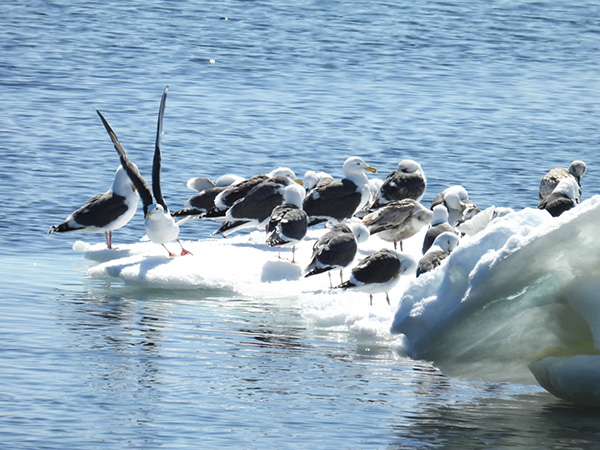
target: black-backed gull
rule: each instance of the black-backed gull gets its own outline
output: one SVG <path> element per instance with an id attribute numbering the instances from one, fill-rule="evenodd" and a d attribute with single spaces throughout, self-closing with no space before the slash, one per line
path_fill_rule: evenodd
<path id="1" fill-rule="evenodd" d="M 343 282 L 342 275 L 342 270 L 350 264 L 355 258 L 358 248 L 358 244 L 367 240 L 369 236 L 368 229 L 359 222 L 345 222 L 335 225 L 318 239 L 313 246 L 311 260 L 304 271 L 306 277 L 322 273 L 327 272 L 329 279 L 330 288 L 333 288 L 330 271 L 338 268 L 340 272 L 340 282 Z"/>
<path id="2" fill-rule="evenodd" d="M 225 237 L 234 232 L 246 228 L 263 228 L 267 225 L 274 207 L 281 205 L 284 201 L 284 191 L 285 187 L 292 183 L 303 183 L 292 173 L 288 176 L 278 176 L 268 177 L 250 190 L 246 195 L 238 200 L 230 207 L 226 210 L 222 225 L 211 235 L 221 234 Z"/>
<path id="3" fill-rule="evenodd" d="M 218 194 L 215 199 L 215 206 L 199 218 L 220 221 L 225 220 L 226 213 L 234 204 L 244 198 L 250 191 L 263 182 L 272 178 L 280 176 L 287 177 L 293 179 L 297 179 L 295 173 L 290 168 L 284 167 L 278 167 L 269 173 L 256 175 L 231 185 Z"/>
<path id="4" fill-rule="evenodd" d="M 386 293 L 386 301 L 390 304 L 388 292 L 397 284 L 401 275 L 411 273 L 415 271 L 417 263 L 413 258 L 407 255 L 391 249 L 383 249 L 373 253 L 362 260 L 357 266 L 352 269 L 350 279 L 336 287 L 344 289 L 351 288 L 358 291 L 368 293 L 370 297 L 370 303 L 372 304 L 373 294 L 384 292 Z"/>
<path id="5" fill-rule="evenodd" d="M 362 158 L 356 157 L 349 157 L 343 165 L 344 176 L 342 180 L 331 181 L 317 186 L 308 194 L 303 203 L 303 208 L 309 216 L 309 226 L 326 221 L 337 223 L 353 216 L 356 211 L 360 209 L 368 202 L 370 193 L 368 185 L 368 179 L 364 171 L 376 173 L 376 169 L 366 164 Z"/>
<path id="6" fill-rule="evenodd" d="M 402 161 L 398 164 L 397 169 L 389 174 L 387 176 L 379 189 L 372 207 L 374 209 L 381 207 L 391 202 L 406 199 L 412 199 L 419 202 L 423 197 L 427 186 L 427 180 L 420 164 L 413 160 L 408 159 Z"/>
<path id="7" fill-rule="evenodd" d="M 69 215 L 63 223 L 51 227 L 49 233 L 58 233 L 74 231 L 93 233 L 104 232 L 108 249 L 112 249 L 112 232 L 126 225 L 135 214 L 138 206 L 139 196 L 132 182 L 123 167 L 119 166 L 116 171 L 113 183 L 110 189 L 106 192 L 95 196 L 84 205 Z"/>
<path id="8" fill-rule="evenodd" d="M 305 195 L 305 191 L 303 187 L 296 183 L 292 183 L 284 188 L 284 204 L 275 207 L 272 211 L 267 227 L 267 234 L 266 243 L 270 246 L 277 246 L 280 248 L 283 246 L 292 246 L 292 263 L 295 263 L 295 245 L 303 239 L 307 233 L 308 221 L 307 214 L 302 209 L 302 201 Z"/>

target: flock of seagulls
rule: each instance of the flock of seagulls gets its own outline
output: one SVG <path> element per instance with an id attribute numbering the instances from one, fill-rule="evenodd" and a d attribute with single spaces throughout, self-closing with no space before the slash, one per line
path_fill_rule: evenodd
<path id="1" fill-rule="evenodd" d="M 376 169 L 359 157 L 349 157 L 343 164 L 343 178 L 338 180 L 326 173 L 307 171 L 302 182 L 291 169 L 282 167 L 247 179 L 229 173 L 213 181 L 203 176 L 188 180 L 187 187 L 198 192 L 186 201 L 182 209 L 170 212 L 161 192 L 161 140 L 165 107 L 168 89 L 167 85 L 160 102 L 152 170 L 152 190 L 129 158 L 118 138 L 102 114 L 97 112 L 120 158 L 112 186 L 107 192 L 98 195 L 68 216 L 63 223 L 51 227 L 49 234 L 76 231 L 95 233 L 104 232 L 108 249 L 113 249 L 112 232 L 124 226 L 134 217 L 141 198 L 147 237 L 151 242 L 162 245 L 171 257 L 178 256 L 166 247 L 176 241 L 181 249 L 179 255 L 191 255 L 178 239 L 180 226 L 192 220 L 211 220 L 220 223 L 213 235 L 221 234 L 225 237 L 242 229 L 253 228 L 266 229 L 265 244 L 274 247 L 292 247 L 292 263 L 295 263 L 295 246 L 305 237 L 309 227 L 324 223 L 327 230 L 314 244 L 310 261 L 303 270 L 305 278 L 327 272 L 330 288 L 351 289 L 368 293 L 372 304 L 373 294 L 384 293 L 389 304 L 388 293 L 405 273 L 420 275 L 436 269 L 459 244 L 463 235 L 476 233 L 497 217 L 511 211 L 507 208 L 491 208 L 481 211 L 469 197 L 465 188 L 459 185 L 451 186 L 435 197 L 429 208 L 421 203 L 427 187 L 427 179 L 421 165 L 412 160 L 404 160 L 383 180 L 368 179 L 367 173 L 377 173 Z M 568 168 L 553 168 L 541 178 L 538 209 L 544 209 L 556 217 L 579 203 L 581 195 L 581 179 L 587 168 L 583 161 L 573 161 Z M 366 241 L 371 234 L 393 244 L 393 248 L 385 248 L 368 255 L 352 268 L 349 279 L 344 282 L 342 270 L 355 260 L 359 244 Z M 426 228 L 422 249 L 422 256 L 418 261 L 403 252 L 402 242 Z M 341 284 L 334 286 L 330 273 L 339 269 Z"/>

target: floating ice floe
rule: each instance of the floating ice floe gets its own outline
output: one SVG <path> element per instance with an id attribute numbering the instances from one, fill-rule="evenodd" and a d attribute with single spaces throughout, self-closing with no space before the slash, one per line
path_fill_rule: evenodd
<path id="1" fill-rule="evenodd" d="M 446 375 L 497 381 L 530 383 L 535 381 L 557 396 L 578 403 L 600 406 L 600 241 L 596 238 L 600 219 L 600 197 L 596 196 L 557 218 L 549 219 L 546 211 L 527 209 L 496 219 L 485 230 L 462 242 L 451 255 L 443 268 L 419 278 L 404 291 L 392 325 L 392 332 L 401 335 L 402 351 L 414 358 L 433 361 Z"/>
<path id="2" fill-rule="evenodd" d="M 148 243 L 122 245 L 120 250 L 107 250 L 103 244 L 91 245 L 78 241 L 73 248 L 97 263 L 88 269 L 88 276 L 95 278 L 117 278 L 130 285 L 163 289 L 222 289 L 240 295 L 272 301 L 292 301 L 312 326 L 339 329 L 355 335 L 358 341 L 383 343 L 402 356 L 431 361 L 448 376 L 503 382 L 538 383 L 556 396 L 578 403 L 600 405 L 600 242 L 596 237 L 600 214 L 600 196 L 595 196 L 557 218 L 552 218 L 545 210 L 527 209 L 497 217 L 484 228 L 462 238 L 458 247 L 438 268 L 419 277 L 405 276 L 390 294 L 392 306 L 387 305 L 384 294 L 376 295 L 371 308 L 366 294 L 330 289 L 327 274 L 304 278 L 302 270 L 310 258 L 313 243 L 326 230 L 315 227 L 296 248 L 297 265 L 290 263 L 291 249 L 282 249 L 283 260 L 277 258 L 278 248 L 270 248 L 264 243 L 265 233 L 258 231 L 225 239 L 207 239 L 185 242 L 194 255 L 168 259 L 161 247 Z M 359 246 L 356 262 L 343 271 L 345 280 L 354 264 L 371 252 L 392 245 L 374 237 Z M 418 260 L 425 230 L 404 242 L 404 250 Z M 332 279 L 339 282 L 339 273 L 332 273 Z"/>
<path id="3" fill-rule="evenodd" d="M 81 241 L 76 242 L 72 248 L 96 263 L 86 271 L 90 278 L 122 280 L 126 285 L 149 289 L 183 289 L 205 291 L 223 290 L 227 294 L 270 302 L 293 302 L 307 321 L 317 327 L 338 330 L 355 335 L 358 342 L 368 344 L 393 342 L 396 338 L 390 334 L 389 328 L 401 292 L 413 277 L 404 275 L 391 293 L 392 307 L 386 303 L 384 293 L 374 295 L 373 306 L 369 306 L 369 294 L 329 288 L 329 279 L 326 273 L 304 278 L 303 270 L 311 258 L 313 244 L 327 229 L 319 226 L 308 231 L 306 238 L 296 246 L 296 264 L 291 264 L 292 248 L 282 248 L 280 260 L 278 247 L 269 247 L 265 242 L 265 232 L 259 231 L 222 238 L 213 238 L 184 242 L 185 247 L 194 254 L 169 258 L 160 246 L 147 242 L 141 242 L 129 245 L 119 245 L 119 250 L 107 250 L 99 244 L 92 245 Z M 360 244 L 355 262 L 344 270 L 344 281 L 348 279 L 351 268 L 367 255 L 384 247 L 393 248 L 392 244 L 373 237 Z M 405 247 L 415 252 L 421 247 L 418 239 Z M 339 270 L 331 273 L 335 285 L 341 284 Z"/>

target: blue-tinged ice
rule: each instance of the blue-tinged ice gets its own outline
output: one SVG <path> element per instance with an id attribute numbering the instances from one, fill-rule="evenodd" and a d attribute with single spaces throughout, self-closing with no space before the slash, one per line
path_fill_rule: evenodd
<path id="1" fill-rule="evenodd" d="M 527 209 L 496 219 L 485 229 L 469 239 L 464 239 L 442 268 L 415 280 L 403 293 L 392 324 L 392 332 L 401 335 L 404 351 L 413 358 L 433 361 L 446 375 L 506 382 L 537 382 L 556 395 L 574 401 L 600 405 L 600 244 L 597 237 L 600 220 L 600 197 L 596 196 L 557 218 L 552 218 L 544 211 Z"/>

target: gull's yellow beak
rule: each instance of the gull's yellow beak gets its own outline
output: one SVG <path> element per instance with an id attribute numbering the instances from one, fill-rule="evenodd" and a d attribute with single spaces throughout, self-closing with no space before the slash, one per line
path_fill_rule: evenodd
<path id="1" fill-rule="evenodd" d="M 303 186 L 304 186 L 304 182 L 302 180 L 298 179 L 296 179 L 295 182 L 300 185 Z"/>
<path id="2" fill-rule="evenodd" d="M 145 216 L 146 220 L 147 219 L 153 214 L 151 211 L 148 211 Z"/>
<path id="3" fill-rule="evenodd" d="M 377 173 L 377 169 L 376 168 L 371 166 L 368 166 L 364 168 L 364 170 L 369 172 L 372 173 Z"/>

